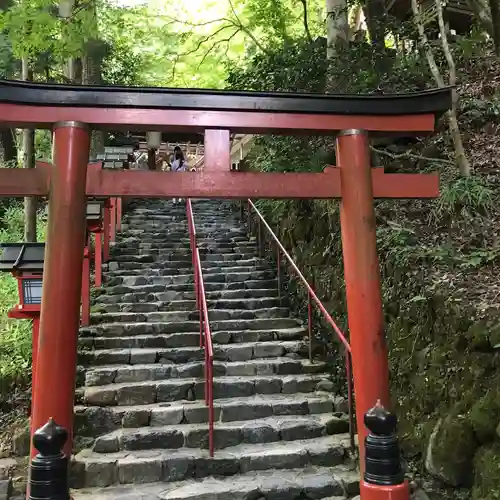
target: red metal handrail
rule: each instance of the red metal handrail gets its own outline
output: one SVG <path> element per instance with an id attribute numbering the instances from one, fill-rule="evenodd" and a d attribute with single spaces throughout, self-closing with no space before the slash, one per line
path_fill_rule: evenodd
<path id="1" fill-rule="evenodd" d="M 186 207 L 189 230 L 191 253 L 192 251 L 192 262 L 194 274 L 196 304 L 199 312 L 200 324 L 200 347 L 204 347 L 205 357 L 204 371 L 205 377 L 205 403 L 208 407 L 209 439 L 209 449 L 210 457 L 214 457 L 214 415 L 213 392 L 213 353 L 212 336 L 209 322 L 208 311 L 202 269 L 200 255 L 197 243 L 197 237 L 192 208 L 191 200 L 187 198 Z"/>
<path id="2" fill-rule="evenodd" d="M 280 268 L 281 254 L 283 254 L 307 290 L 308 296 L 308 325 L 309 347 L 309 361 L 313 363 L 312 350 L 312 306 L 314 301 L 328 324 L 332 327 L 340 341 L 344 347 L 348 396 L 349 426 L 351 449 L 354 450 L 354 410 L 353 405 L 354 403 L 353 394 L 351 348 L 349 343 L 344 335 L 315 293 L 313 289 L 299 269 L 276 235 L 252 201 L 248 198 L 248 223 L 249 231 L 251 231 L 251 208 L 257 216 L 258 226 L 257 230 L 259 251 L 260 254 L 262 247 L 262 224 L 266 229 L 276 244 L 277 252 L 277 265 L 278 291 L 279 297 L 281 292 L 281 283 Z"/>

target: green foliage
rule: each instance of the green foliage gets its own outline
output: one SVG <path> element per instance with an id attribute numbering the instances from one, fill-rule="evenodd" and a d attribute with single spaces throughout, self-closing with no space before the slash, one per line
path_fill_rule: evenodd
<path id="1" fill-rule="evenodd" d="M 259 53 L 255 55 L 244 66 L 228 68 L 227 86 L 231 89 L 238 90 L 277 91 L 299 91 L 322 92 L 325 86 L 326 70 L 326 63 L 325 56 L 326 44 L 321 41 L 314 43 L 310 43 L 306 41 L 299 41 L 285 48 L 280 47 L 268 53 Z"/>
<path id="2" fill-rule="evenodd" d="M 8 392 L 15 386 L 23 386 L 29 383 L 31 362 L 31 326 L 29 321 L 10 319 L 6 318 L 8 312 L 19 300 L 17 282 L 10 274 L 2 273 L 0 277 L 0 396 Z M 0 241 L 5 243 L 23 241 L 24 215 L 22 205 L 18 203 L 14 203 L 4 212 L 0 229 Z M 42 215 L 39 215 L 37 229 L 39 242 L 44 240 L 45 227 Z"/>
<path id="3" fill-rule="evenodd" d="M 492 443 L 480 448 L 475 457 L 474 464 L 475 473 L 474 484 L 472 492 L 472 500 L 500 500 L 500 475 L 498 472 L 500 469 L 500 443 Z"/>
<path id="4" fill-rule="evenodd" d="M 476 437 L 481 444 L 485 444 L 491 441 L 495 438 L 497 426 L 500 424 L 500 395 L 498 390 L 491 390 L 475 403 L 471 409 L 469 419 Z"/>
<path id="5" fill-rule="evenodd" d="M 492 208 L 495 200 L 494 191 L 480 178 L 475 176 L 468 178 L 460 178 L 444 186 L 438 199 L 434 210 L 431 215 L 435 220 L 446 218 L 453 216 L 460 215 L 465 218 L 473 216 L 477 214 L 483 215 L 487 215 Z"/>

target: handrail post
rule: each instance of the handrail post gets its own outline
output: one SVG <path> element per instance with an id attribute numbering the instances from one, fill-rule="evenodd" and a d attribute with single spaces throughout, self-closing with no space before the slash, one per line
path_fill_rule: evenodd
<path id="1" fill-rule="evenodd" d="M 277 283 L 278 295 L 278 299 L 281 300 L 281 255 L 279 246 L 277 246 Z"/>
<path id="2" fill-rule="evenodd" d="M 365 500 L 409 500 L 410 496 L 409 484 L 405 479 L 401 464 L 398 439 L 396 433 L 397 419 L 395 414 L 388 412 L 378 400 L 376 405 L 364 414 L 364 423 L 370 432 L 365 438 L 365 458 L 364 476 L 361 482 L 361 497 Z"/>
<path id="3" fill-rule="evenodd" d="M 354 419 L 353 396 L 353 390 L 352 367 L 351 356 L 348 350 L 344 346 L 344 351 L 346 371 L 347 386 L 348 406 L 349 429 L 350 441 L 350 448 L 353 455 L 355 451 L 355 424 Z"/>
<path id="4" fill-rule="evenodd" d="M 56 424 L 51 417 L 47 423 L 33 434 L 33 447 L 39 452 L 32 459 L 30 464 L 28 500 L 70 500 L 70 495 L 68 481 L 69 466 L 67 457 L 62 450 L 68 439 L 68 431 L 64 428 Z"/>
<path id="5" fill-rule="evenodd" d="M 259 217 L 257 222 L 258 226 L 258 230 L 257 234 L 258 242 L 258 247 L 259 257 L 261 257 L 262 258 L 264 254 L 263 250 L 264 250 L 263 238 L 262 225 L 260 218 Z"/>
<path id="6" fill-rule="evenodd" d="M 308 290 L 308 344 L 309 362 L 312 363 L 313 354 L 312 351 L 312 299 L 311 294 Z"/>
<path id="7" fill-rule="evenodd" d="M 248 200 L 247 205 L 247 217 L 248 235 L 250 238 L 252 230 L 251 209 L 250 200 Z"/>

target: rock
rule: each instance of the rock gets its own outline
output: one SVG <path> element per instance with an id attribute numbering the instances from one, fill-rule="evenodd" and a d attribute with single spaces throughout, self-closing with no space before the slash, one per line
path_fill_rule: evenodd
<path id="1" fill-rule="evenodd" d="M 410 500 L 430 500 L 429 496 L 427 494 L 424 490 L 419 488 L 420 489 L 416 489 L 410 496 Z"/>
<path id="2" fill-rule="evenodd" d="M 316 386 L 316 391 L 331 392 L 331 393 L 335 392 L 335 384 L 332 382 L 328 380 L 321 380 Z"/>
<path id="3" fill-rule="evenodd" d="M 452 414 L 438 421 L 429 440 L 425 463 L 425 467 L 430 474 L 450 486 L 471 486 L 473 474 L 473 457 L 478 445 L 469 421 L 462 415 Z"/>
<path id="4" fill-rule="evenodd" d="M 0 500 L 9 500 L 11 494 L 12 488 L 12 483 L 10 479 L 5 479 L 7 480 L 1 480 L 0 483 Z"/>
<path id="5" fill-rule="evenodd" d="M 496 429 L 496 434 L 497 438 L 500 438 L 500 423 L 499 423 Z"/>
<path id="6" fill-rule="evenodd" d="M 25 422 L 25 426 L 19 429 L 14 433 L 12 445 L 12 450 L 15 456 L 25 456 L 29 455 L 30 451 L 30 433 L 29 424 Z"/>
<path id="7" fill-rule="evenodd" d="M 500 396 L 499 391 L 490 391 L 473 405 L 471 409 L 469 418 L 476 437 L 481 444 L 485 444 L 494 439 L 498 424 L 500 421 L 500 400 L 498 399 Z"/>
<path id="8" fill-rule="evenodd" d="M 480 447 L 474 458 L 474 482 L 472 490 L 472 500 L 486 500 L 500 498 L 500 443 L 493 443 Z"/>
<path id="9" fill-rule="evenodd" d="M 115 261 L 110 261 L 108 264 L 108 270 L 111 271 L 117 271 L 119 268 L 119 263 Z"/>

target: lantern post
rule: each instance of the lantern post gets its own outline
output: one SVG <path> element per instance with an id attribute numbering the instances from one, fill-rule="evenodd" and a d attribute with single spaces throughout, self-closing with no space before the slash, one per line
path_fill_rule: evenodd
<path id="1" fill-rule="evenodd" d="M 0 271 L 11 272 L 18 282 L 19 303 L 8 312 L 8 317 L 14 319 L 32 320 L 32 399 L 35 392 L 35 386 L 37 358 L 42 289 L 45 243 L 17 243 L 15 244 L 0 244 Z"/>
<path id="2" fill-rule="evenodd" d="M 103 243 L 102 239 L 104 232 L 104 222 L 105 200 L 95 200 L 87 203 L 87 231 L 94 234 L 94 248 L 92 253 L 94 258 L 94 284 L 98 289 L 102 284 L 102 273 L 103 251 Z"/>

